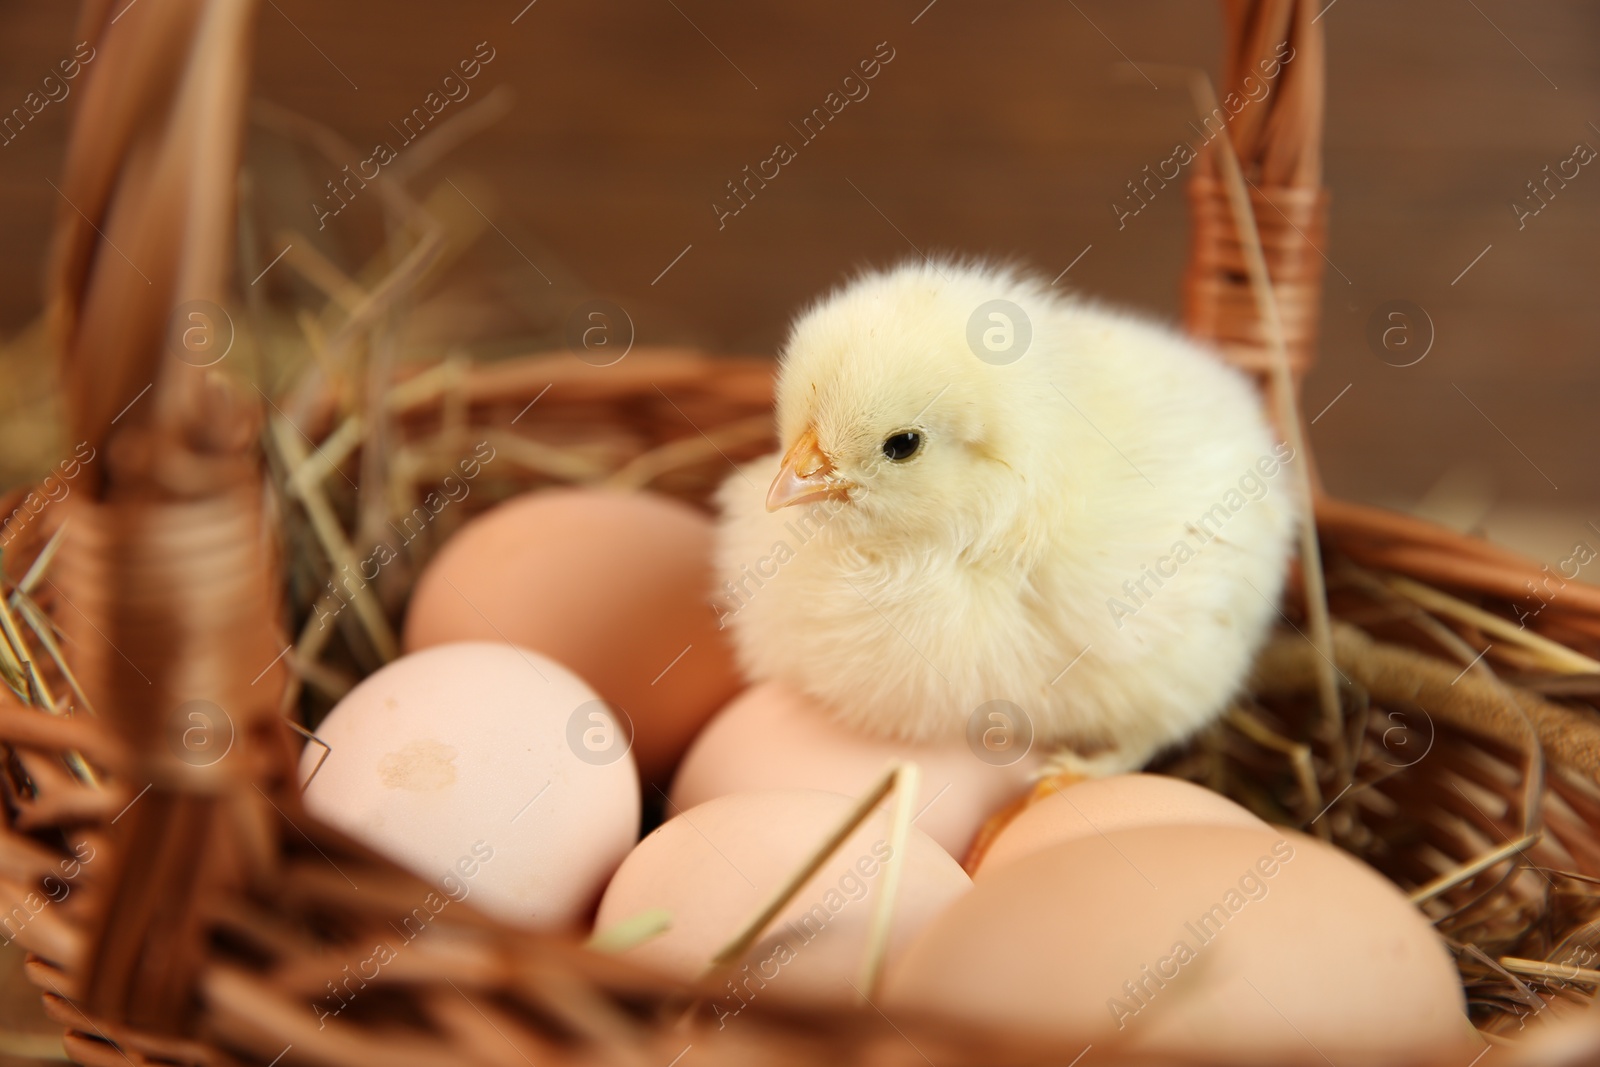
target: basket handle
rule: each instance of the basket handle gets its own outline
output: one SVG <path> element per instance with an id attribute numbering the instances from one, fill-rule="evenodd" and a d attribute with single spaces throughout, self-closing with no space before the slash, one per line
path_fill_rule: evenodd
<path id="1" fill-rule="evenodd" d="M 1292 372 L 1297 388 L 1314 356 L 1320 313 L 1328 196 L 1322 184 L 1322 142 L 1326 82 L 1324 33 L 1312 0 L 1224 0 L 1227 48 L 1219 108 L 1195 126 L 1203 144 L 1227 133 L 1251 186 L 1251 199 L 1279 309 Z M 1272 359 L 1238 240 L 1237 228 L 1212 149 L 1202 146 L 1188 190 L 1192 219 L 1190 255 L 1183 286 L 1185 328 L 1192 336 L 1215 344 L 1230 362 L 1254 374 L 1265 390 Z"/>
<path id="2" fill-rule="evenodd" d="M 84 1010 L 100 1019 L 166 1034 L 185 1030 L 206 948 L 207 902 L 276 850 L 257 788 L 275 803 L 293 805 L 293 750 L 279 712 L 285 685 L 279 567 L 263 505 L 259 399 L 224 363 L 233 329 L 223 303 L 236 223 L 235 202 L 255 9 L 254 0 L 174 0 L 123 6 L 114 18 L 105 0 L 89 0 L 79 24 L 95 51 L 67 151 L 47 297 L 71 434 L 94 452 L 83 490 L 66 502 L 66 531 L 52 577 L 61 595 L 59 622 L 74 646 L 74 667 L 90 704 L 128 748 L 132 802 L 111 827 L 110 869 L 78 983 Z"/>

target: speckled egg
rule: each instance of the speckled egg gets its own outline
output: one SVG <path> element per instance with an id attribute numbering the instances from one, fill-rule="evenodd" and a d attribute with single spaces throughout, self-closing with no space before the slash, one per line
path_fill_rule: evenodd
<path id="1" fill-rule="evenodd" d="M 605 884 L 637 838 L 640 816 L 640 786 L 632 758 L 620 743 L 599 751 L 583 742 L 585 733 L 617 735 L 618 727 L 594 691 L 565 667 L 536 652 L 506 644 L 467 642 L 441 645 L 402 657 L 371 675 L 345 696 L 320 725 L 317 734 L 330 750 L 318 770 L 323 748 L 311 743 L 302 754 L 301 779 L 312 777 L 303 797 L 310 813 L 370 845 L 437 886 L 452 900 L 465 900 L 506 921 L 544 927 L 573 927 L 584 923 Z"/>

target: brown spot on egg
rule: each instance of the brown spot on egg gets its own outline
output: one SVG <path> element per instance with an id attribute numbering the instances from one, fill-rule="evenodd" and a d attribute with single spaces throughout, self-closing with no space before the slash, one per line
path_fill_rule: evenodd
<path id="1" fill-rule="evenodd" d="M 388 788 L 424 791 L 440 789 L 455 783 L 457 748 L 432 740 L 417 740 L 384 755 L 380 760 L 378 768 L 379 780 Z"/>

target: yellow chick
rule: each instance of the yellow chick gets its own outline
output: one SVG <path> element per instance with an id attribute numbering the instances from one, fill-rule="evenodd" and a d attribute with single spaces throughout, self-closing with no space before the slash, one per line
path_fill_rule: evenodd
<path id="1" fill-rule="evenodd" d="M 861 275 L 800 314 L 784 347 L 775 398 L 781 451 L 740 468 L 719 492 L 719 608 L 749 679 L 787 683 L 824 704 L 842 721 L 870 734 L 922 741 L 967 737 L 974 747 L 1025 743 L 1061 747 L 1057 768 L 1094 774 L 1130 771 L 1214 719 L 1235 695 L 1276 614 L 1295 524 L 1289 446 L 1275 442 L 1251 383 L 1212 353 L 1152 322 L 1059 293 L 1033 276 L 985 264 L 928 260 Z"/>

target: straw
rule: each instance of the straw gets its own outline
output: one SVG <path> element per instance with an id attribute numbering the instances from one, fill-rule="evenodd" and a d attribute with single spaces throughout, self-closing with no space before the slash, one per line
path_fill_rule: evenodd
<path id="1" fill-rule="evenodd" d="M 726 967 L 742 959 L 780 912 L 872 813 L 878 805 L 903 778 L 909 764 L 895 764 L 886 770 L 869 790 L 860 796 L 836 826 L 789 876 L 772 892 L 764 903 L 712 957 L 710 965 L 701 979 L 702 984 L 708 983 Z"/>
<path id="2" fill-rule="evenodd" d="M 869 1002 L 876 991 L 885 961 L 899 886 L 906 863 L 906 854 L 921 777 L 919 768 L 914 762 L 900 765 L 895 775 L 895 804 L 892 816 L 889 843 L 891 855 L 884 865 L 856 990 L 859 1001 Z"/>
<path id="3" fill-rule="evenodd" d="M 1540 840 L 1541 834 L 1534 833 L 1507 842 L 1472 861 L 1445 873 L 1409 894 L 1412 903 L 1420 905 L 1469 880 L 1492 867 L 1522 852 Z"/>
<path id="4" fill-rule="evenodd" d="M 1309 451 L 1301 420 L 1276 297 L 1246 185 L 1230 135 L 1215 139 L 1228 193 L 1258 310 L 1264 325 L 1272 361 L 1273 392 L 1287 441 L 1302 462 L 1295 484 L 1302 521 L 1299 525 L 1301 567 L 1311 632 L 1310 641 L 1319 653 L 1318 686 L 1325 728 L 1332 739 L 1342 739 L 1342 717 L 1320 545 L 1314 517 L 1314 499 L 1309 467 Z M 1200 113 L 1209 115 L 1219 106 L 1209 79 L 1200 73 L 1188 79 Z"/>

